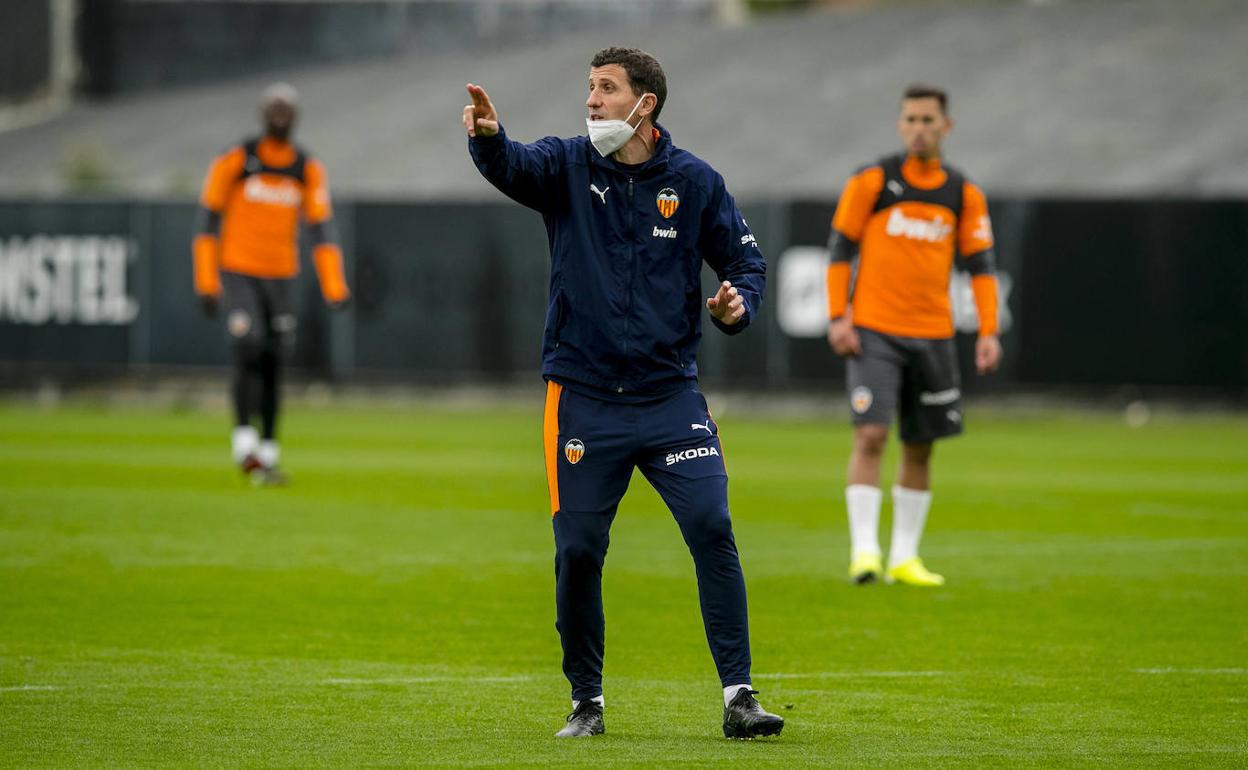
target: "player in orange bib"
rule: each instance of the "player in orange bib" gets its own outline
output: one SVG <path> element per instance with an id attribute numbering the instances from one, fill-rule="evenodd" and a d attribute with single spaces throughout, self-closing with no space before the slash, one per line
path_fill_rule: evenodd
<path id="1" fill-rule="evenodd" d="M 846 183 L 833 218 L 827 279 L 830 322 L 827 339 L 836 354 L 848 357 L 847 377 L 854 431 L 846 494 L 851 540 L 850 579 L 861 585 L 879 579 L 921 586 L 942 586 L 944 577 L 928 571 L 917 553 L 931 500 L 929 473 L 934 440 L 962 433 L 962 414 L 949 285 L 956 258 L 969 273 L 980 321 L 975 360 L 980 375 L 996 370 L 1002 353 L 997 334 L 997 296 L 991 227 L 984 193 L 956 170 L 941 163 L 941 142 L 952 128 L 946 92 L 938 88 L 918 85 L 909 87 L 902 98 L 898 129 L 907 151 L 859 169 Z M 893 490 L 893 528 L 888 570 L 883 569 L 878 533 L 882 494 L 879 484 L 881 459 L 895 411 L 904 451 Z"/>
<path id="2" fill-rule="evenodd" d="M 223 303 L 236 366 L 231 389 L 236 422 L 231 441 L 234 462 L 258 484 L 282 483 L 276 429 L 279 400 L 278 376 L 281 354 L 292 346 L 296 323 L 290 300 L 291 285 L 299 270 L 298 245 L 300 222 L 306 223 L 312 243 L 312 255 L 324 299 L 333 309 L 344 307 L 350 296 L 344 276 L 341 252 L 335 241 L 326 173 L 321 163 L 289 140 L 297 114 L 297 94 L 291 86 L 278 83 L 265 90 L 260 108 L 265 134 L 233 146 L 213 161 L 201 191 L 199 217 L 193 248 L 195 290 L 207 315 L 213 315 Z M 252 417 L 258 413 L 261 431 L 252 426 Z"/>

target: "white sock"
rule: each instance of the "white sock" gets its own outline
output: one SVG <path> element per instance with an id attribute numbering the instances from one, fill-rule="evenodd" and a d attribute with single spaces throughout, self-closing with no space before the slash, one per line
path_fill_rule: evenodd
<path id="1" fill-rule="evenodd" d="M 890 556 L 890 565 L 895 566 L 918 556 L 918 549 L 931 501 L 931 492 L 926 490 L 914 490 L 894 485 L 892 489 L 893 503 L 893 523 Z"/>
<path id="2" fill-rule="evenodd" d="M 265 468 L 273 468 L 277 466 L 280 456 L 280 449 L 277 441 L 273 440 L 264 440 L 259 443 L 257 455 L 258 459 Z"/>
<path id="3" fill-rule="evenodd" d="M 752 689 L 752 685 L 748 683 L 743 684 L 736 684 L 723 687 L 724 701 L 725 706 L 727 707 L 740 690 L 745 689 L 747 690 Z"/>
<path id="4" fill-rule="evenodd" d="M 851 539 L 851 553 L 856 556 L 863 553 L 880 554 L 878 535 L 882 493 L 878 487 L 860 484 L 853 484 L 846 487 L 845 493 Z"/>
<path id="5" fill-rule="evenodd" d="M 256 453 L 259 443 L 258 431 L 250 425 L 238 426 L 233 429 L 231 440 L 232 448 L 232 456 L 235 463 L 240 463 L 248 456 Z"/>
<path id="6" fill-rule="evenodd" d="M 603 694 L 590 699 L 597 703 L 601 708 L 605 708 L 605 702 Z M 575 711 L 580 705 L 581 701 L 573 699 L 572 702 L 572 710 Z"/>

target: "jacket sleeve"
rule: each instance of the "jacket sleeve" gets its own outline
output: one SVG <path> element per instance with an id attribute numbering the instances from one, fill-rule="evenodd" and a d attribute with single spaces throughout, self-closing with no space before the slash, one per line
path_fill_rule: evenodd
<path id="1" fill-rule="evenodd" d="M 241 173 L 244 160 L 244 152 L 241 147 L 234 147 L 213 161 L 202 186 L 192 245 L 194 289 L 197 294 L 205 296 L 217 296 L 221 293 L 220 268 L 220 236 L 222 216 L 227 204 L 229 196 Z"/>
<path id="2" fill-rule="evenodd" d="M 192 244 L 194 289 L 197 295 L 218 297 L 222 291 L 220 272 L 220 250 L 219 246 L 221 223 L 221 212 L 212 211 L 202 206 L 197 210 L 195 232 Z"/>
<path id="3" fill-rule="evenodd" d="M 842 190 L 832 222 L 829 243 L 830 259 L 826 275 L 829 319 L 834 320 L 845 316 L 848 311 L 855 259 L 858 257 L 860 242 L 883 185 L 883 172 L 879 166 L 871 166 L 850 177 Z"/>
<path id="4" fill-rule="evenodd" d="M 505 131 L 500 124 L 498 133 L 489 137 L 479 135 L 468 139 L 469 152 L 476 167 L 487 180 L 506 195 L 521 204 L 545 214 L 557 208 L 559 190 L 558 179 L 566 165 L 565 143 L 557 137 L 547 137 L 528 145 L 507 139 Z"/>
<path id="5" fill-rule="evenodd" d="M 969 181 L 964 184 L 963 209 L 960 218 L 959 251 L 963 256 L 963 266 L 971 276 L 971 284 L 979 318 L 979 336 L 990 336 L 998 333 L 998 289 L 996 277 L 994 243 L 986 198 L 981 190 Z"/>
<path id="6" fill-rule="evenodd" d="M 319 160 L 311 159 L 307 166 L 306 184 L 307 190 L 304 198 L 303 215 L 307 223 L 312 249 L 312 257 L 323 297 L 327 303 L 343 302 L 349 298 L 350 292 L 346 284 L 342 252 L 338 242 L 334 220 L 326 170 Z"/>
<path id="7" fill-rule="evenodd" d="M 761 306 L 765 287 L 766 262 L 754 236 L 731 195 L 727 192 L 722 176 L 715 174 L 708 204 L 703 216 L 703 224 L 699 238 L 700 253 L 716 274 L 720 281 L 730 281 L 744 300 L 746 314 L 735 324 L 727 325 L 711 316 L 712 323 L 726 334 L 738 334 L 750 325 Z"/>

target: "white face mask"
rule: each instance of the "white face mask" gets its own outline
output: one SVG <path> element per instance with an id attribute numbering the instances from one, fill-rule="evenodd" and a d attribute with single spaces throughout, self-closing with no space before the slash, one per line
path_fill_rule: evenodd
<path id="1" fill-rule="evenodd" d="M 588 134 L 594 147 L 604 158 L 609 156 L 624 146 L 632 137 L 636 128 L 628 122 L 633 116 L 647 94 L 643 94 L 625 120 L 600 120 L 586 119 Z"/>

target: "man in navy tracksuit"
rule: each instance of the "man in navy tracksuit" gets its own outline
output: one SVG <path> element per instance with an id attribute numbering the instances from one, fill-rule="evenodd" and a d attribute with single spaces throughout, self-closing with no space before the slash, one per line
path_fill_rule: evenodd
<path id="1" fill-rule="evenodd" d="M 484 89 L 468 84 L 473 103 L 463 108 L 470 153 L 481 174 L 509 197 L 543 214 L 552 258 L 542 372 L 548 384 L 543 436 L 556 546 L 557 625 L 563 646 L 563 669 L 572 686 L 573 710 L 559 736 L 588 736 L 603 732 L 601 678 L 604 644 L 601 573 L 613 520 L 634 468 L 638 467 L 671 509 L 694 559 L 705 630 L 724 690 L 724 734 L 734 739 L 779 734 L 784 720 L 763 710 L 753 696 L 745 587 L 727 505 L 727 477 L 716 425 L 697 386 L 697 357 L 703 303 L 717 329 L 732 335 L 745 329 L 760 309 L 766 263 L 721 176 L 700 159 L 673 146 L 670 134 L 655 122 L 667 97 L 665 75 L 654 57 L 635 49 L 607 48 L 590 62 L 587 136 L 568 139 L 548 137 L 528 145 L 509 140 Z M 715 296 L 702 302 L 700 276 L 703 259 L 722 281 Z"/>

